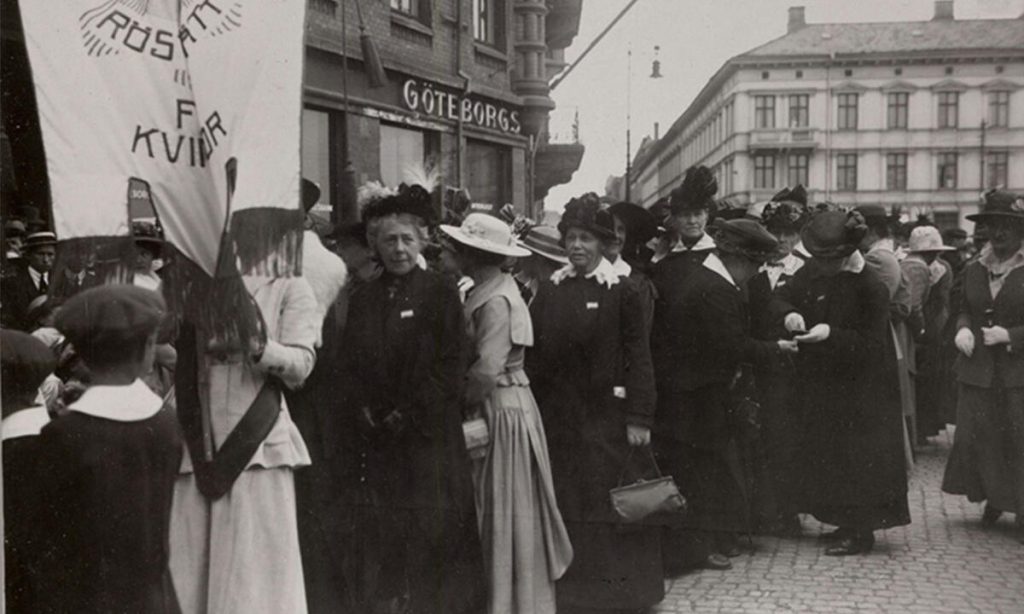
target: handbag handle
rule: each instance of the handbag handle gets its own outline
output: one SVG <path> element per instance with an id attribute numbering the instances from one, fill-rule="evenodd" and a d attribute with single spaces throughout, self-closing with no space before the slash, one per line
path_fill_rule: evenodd
<path id="1" fill-rule="evenodd" d="M 630 451 L 625 461 L 617 482 L 617 487 L 621 487 L 623 484 L 623 479 L 633 454 L 636 450 L 636 446 L 630 446 Z M 657 478 L 663 477 L 653 452 L 650 446 L 643 446 L 647 453 L 656 472 Z"/>

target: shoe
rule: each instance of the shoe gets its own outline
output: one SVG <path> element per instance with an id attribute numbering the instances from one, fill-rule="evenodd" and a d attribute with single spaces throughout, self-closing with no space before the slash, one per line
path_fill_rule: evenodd
<path id="1" fill-rule="evenodd" d="M 1002 511 L 986 503 L 983 513 L 981 521 L 984 526 L 990 527 L 995 525 L 998 521 L 1002 514 Z"/>
<path id="2" fill-rule="evenodd" d="M 715 553 L 708 556 L 700 566 L 702 569 L 715 570 L 730 570 L 733 566 L 730 560 L 723 555 Z"/>
<path id="3" fill-rule="evenodd" d="M 840 527 L 832 531 L 819 534 L 819 539 L 826 541 L 838 541 L 847 538 L 851 536 L 851 530 L 841 527 Z"/>
<path id="4" fill-rule="evenodd" d="M 786 538 L 796 538 L 802 536 L 803 532 L 803 528 L 798 516 L 793 515 L 791 516 L 785 516 L 779 519 L 774 525 L 772 529 L 771 534 L 777 537 Z"/>
<path id="5" fill-rule="evenodd" d="M 824 553 L 828 556 L 847 556 L 871 552 L 875 541 L 872 533 L 868 533 L 863 535 L 846 537 L 842 539 L 839 543 L 826 549 Z"/>
<path id="6" fill-rule="evenodd" d="M 732 545 L 731 547 L 725 548 L 721 550 L 720 554 L 728 558 L 734 558 L 739 556 L 742 552 L 738 545 Z"/>

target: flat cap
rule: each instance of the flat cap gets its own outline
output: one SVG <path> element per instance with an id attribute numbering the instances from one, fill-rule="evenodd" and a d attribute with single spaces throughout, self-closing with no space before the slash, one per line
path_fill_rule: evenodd
<path id="1" fill-rule="evenodd" d="M 0 334 L 0 376 L 3 382 L 4 416 L 8 409 L 16 409 L 8 400 L 35 393 L 47 376 L 52 373 L 56 365 L 56 358 L 46 345 L 33 336 L 23 332 L 6 329 L 1 329 Z"/>
<path id="2" fill-rule="evenodd" d="M 750 219 L 740 219 L 726 220 L 719 218 L 713 222 L 713 233 L 718 249 L 724 252 L 737 254 L 755 262 L 764 262 L 776 249 L 779 241 L 758 222 Z"/>
<path id="3" fill-rule="evenodd" d="M 69 299 L 59 311 L 56 320 L 56 328 L 62 332 L 80 352 L 87 352 L 89 348 L 108 348 L 114 345 L 136 342 L 144 339 L 154 332 L 160 324 L 166 312 L 166 306 L 161 295 L 153 291 L 132 285 L 104 285 L 86 290 Z"/>

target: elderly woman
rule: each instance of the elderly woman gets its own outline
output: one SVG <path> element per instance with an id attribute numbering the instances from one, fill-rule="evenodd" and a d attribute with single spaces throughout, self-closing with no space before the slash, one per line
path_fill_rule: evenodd
<path id="1" fill-rule="evenodd" d="M 474 509 L 469 460 L 464 443 L 460 397 L 465 371 L 463 348 L 464 324 L 458 292 L 438 274 L 419 267 L 417 263 L 427 238 L 426 222 L 433 217 L 431 197 L 421 186 L 404 187 L 382 203 L 373 243 L 384 271 L 380 276 L 359 286 L 351 295 L 342 343 L 343 355 L 339 408 L 353 433 L 350 448 L 337 457 L 344 479 L 342 511 L 353 541 L 346 572 L 353 612 L 370 612 L 383 605 L 387 611 L 408 607 L 410 612 L 479 612 L 484 606 L 483 564 Z"/>
<path id="2" fill-rule="evenodd" d="M 500 219 L 481 213 L 471 213 L 459 227 L 441 225 L 441 230 L 451 238 L 461 270 L 473 279 L 474 289 L 463 309 L 475 357 L 469 369 L 464 399 L 472 415 L 483 414 L 490 436 L 490 444 L 474 475 L 485 559 L 490 585 L 488 612 L 492 614 L 555 614 L 555 584 L 572 561 L 572 547 L 557 507 L 544 428 L 524 368 L 525 349 L 533 344 L 533 329 L 530 314 L 511 275 L 501 270 L 506 259 L 529 256 L 531 252 L 517 245 L 508 226 Z"/>
<path id="3" fill-rule="evenodd" d="M 864 257 L 856 250 L 868 228 L 858 212 L 826 211 L 815 214 L 802 232 L 804 246 L 813 257 L 786 285 L 777 289 L 775 310 L 800 346 L 796 359 L 795 401 L 805 421 L 798 460 L 805 472 L 800 511 L 812 513 L 819 521 L 839 527 L 831 536 L 839 540 L 824 552 L 832 556 L 852 555 L 872 550 L 876 530 L 910 523 L 895 365 L 895 353 L 889 337 L 889 295 L 883 283 L 865 267 Z"/>
<path id="4" fill-rule="evenodd" d="M 637 465 L 648 455 L 644 450 L 630 455 L 631 449 L 649 446 L 655 394 L 641 300 L 634 284 L 618 275 L 602 255 L 602 242 L 615 235 L 613 217 L 593 198 L 585 197 L 569 202 L 559 226 L 571 262 L 543 284 L 531 307 L 535 329 L 535 348 L 527 356 L 528 371 L 541 408 L 549 438 L 556 495 L 575 550 L 574 562 L 558 584 L 558 611 L 637 610 L 659 602 L 664 596 L 658 529 L 621 525 L 610 503 L 608 491 L 617 486 L 624 473 L 636 479 L 636 467 L 626 466 L 631 457 Z"/>
<path id="5" fill-rule="evenodd" d="M 966 495 L 971 502 L 987 501 L 982 520 L 985 525 L 994 525 L 1003 511 L 1016 515 L 1018 538 L 1024 543 L 1024 199 L 1018 195 L 994 191 L 986 194 L 983 212 L 967 217 L 988 231 L 989 241 L 977 260 L 965 267 L 962 300 L 957 318 L 956 346 L 960 352 L 955 368 L 959 385 L 957 420 L 954 445 L 946 470 L 943 485 L 944 492 Z"/>

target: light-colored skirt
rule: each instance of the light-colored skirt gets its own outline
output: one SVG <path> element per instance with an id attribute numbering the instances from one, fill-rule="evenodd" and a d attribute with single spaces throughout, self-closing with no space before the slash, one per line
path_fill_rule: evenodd
<path id="1" fill-rule="evenodd" d="M 490 586 L 488 614 L 555 614 L 555 581 L 564 574 L 572 559 L 573 552 L 565 526 L 557 507 L 545 434 L 535 399 L 528 385 L 507 383 L 495 389 L 483 405 L 491 438 L 487 456 L 473 466 L 477 508 Z"/>

